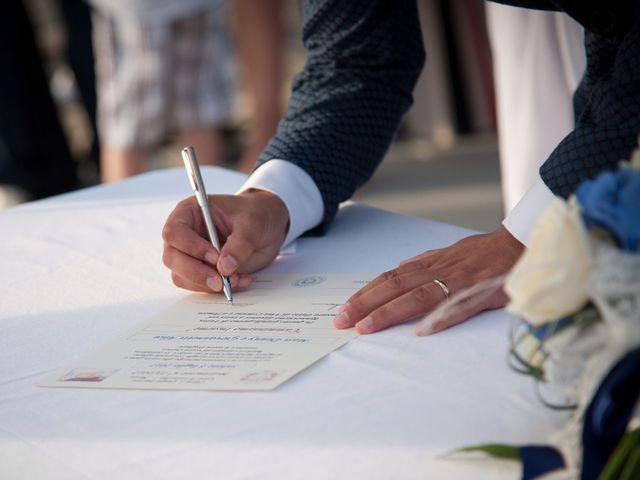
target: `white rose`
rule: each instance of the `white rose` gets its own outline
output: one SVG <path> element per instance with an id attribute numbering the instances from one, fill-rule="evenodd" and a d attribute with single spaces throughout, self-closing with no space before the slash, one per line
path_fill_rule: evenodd
<path id="1" fill-rule="evenodd" d="M 511 299 L 506 309 L 525 319 L 534 326 L 540 325 L 563 317 L 577 311 L 588 302 L 587 285 L 593 269 L 593 257 L 588 236 L 581 217 L 578 205 L 574 203 L 569 204 L 561 199 L 555 199 L 542 215 L 535 228 L 530 245 L 508 275 L 505 284 L 505 290 Z"/>

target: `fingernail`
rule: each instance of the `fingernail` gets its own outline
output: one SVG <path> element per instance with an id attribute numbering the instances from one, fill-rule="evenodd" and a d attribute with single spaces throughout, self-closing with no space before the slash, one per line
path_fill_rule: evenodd
<path id="1" fill-rule="evenodd" d="M 334 319 L 334 325 L 338 328 L 347 328 L 352 326 L 349 316 L 346 312 L 339 312 Z"/>
<path id="2" fill-rule="evenodd" d="M 207 277 L 206 281 L 206 285 L 211 289 L 214 291 L 221 291 L 222 289 L 222 282 L 219 276 L 215 276 L 211 277 Z"/>
<path id="3" fill-rule="evenodd" d="M 206 252 L 204 257 L 206 262 L 214 266 L 216 265 L 217 258 L 216 257 L 212 252 Z"/>
<path id="4" fill-rule="evenodd" d="M 232 274 L 235 270 L 237 268 L 238 264 L 236 260 L 233 256 L 229 255 L 224 255 L 220 261 L 221 270 L 222 270 L 224 274 L 228 275 Z"/>
<path id="5" fill-rule="evenodd" d="M 368 316 L 356 324 L 356 330 L 360 333 L 369 333 L 373 331 L 373 319 L 369 316 Z"/>

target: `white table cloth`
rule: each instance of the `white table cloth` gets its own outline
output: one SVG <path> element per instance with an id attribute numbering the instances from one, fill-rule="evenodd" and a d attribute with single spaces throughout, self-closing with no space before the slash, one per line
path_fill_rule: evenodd
<path id="1" fill-rule="evenodd" d="M 518 465 L 490 460 L 453 460 L 440 457 L 452 449 L 479 442 L 542 443 L 566 418 L 540 405 L 531 379 L 512 373 L 505 362 L 511 318 L 503 311 L 489 312 L 444 333 L 422 339 L 413 335 L 414 322 L 355 339 L 270 393 L 135 391 L 39 388 L 33 385 L 46 374 L 98 346 L 188 294 L 172 285 L 168 270 L 161 264 L 161 228 L 177 201 L 191 194 L 184 169 L 169 169 L 144 174 L 113 185 L 95 187 L 0 212 L 0 479 L 442 479 L 519 478 Z M 355 204 L 344 205 L 325 237 L 300 239 L 295 254 L 281 257 L 269 268 L 273 273 L 380 272 L 426 249 L 445 246 L 470 232 L 460 228 L 391 213 Z M 210 166 L 202 170 L 209 193 L 231 193 L 242 183 L 243 175 Z"/>

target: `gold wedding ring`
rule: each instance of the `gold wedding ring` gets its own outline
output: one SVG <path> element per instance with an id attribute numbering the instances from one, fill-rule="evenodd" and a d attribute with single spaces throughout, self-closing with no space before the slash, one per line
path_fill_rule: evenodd
<path id="1" fill-rule="evenodd" d="M 439 286 L 444 294 L 446 299 L 448 299 L 450 295 L 450 291 L 446 284 L 442 281 L 437 279 L 434 279 L 433 282 Z"/>

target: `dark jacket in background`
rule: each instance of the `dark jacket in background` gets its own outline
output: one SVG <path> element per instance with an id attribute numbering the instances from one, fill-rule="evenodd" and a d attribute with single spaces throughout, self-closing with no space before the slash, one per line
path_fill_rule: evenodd
<path id="1" fill-rule="evenodd" d="M 425 58 L 415 0 L 305 0 L 304 7 L 303 43 L 308 52 L 307 62 L 302 72 L 295 78 L 287 116 L 281 121 L 276 137 L 269 143 L 258 164 L 277 158 L 289 161 L 301 167 L 313 178 L 323 197 L 325 211 L 323 228 L 334 218 L 339 203 L 351 197 L 355 190 L 370 178 L 389 147 L 402 116 L 411 105 L 413 88 L 422 68 Z M 565 197 L 571 194 L 584 179 L 592 177 L 602 170 L 614 168 L 621 159 L 628 158 L 640 132 L 640 29 L 638 0 L 574 1 L 533 0 L 506 2 L 514 5 L 565 11 L 585 27 L 586 73 L 574 97 L 576 127 L 552 153 L 540 170 L 544 182 L 554 193 Z"/>

